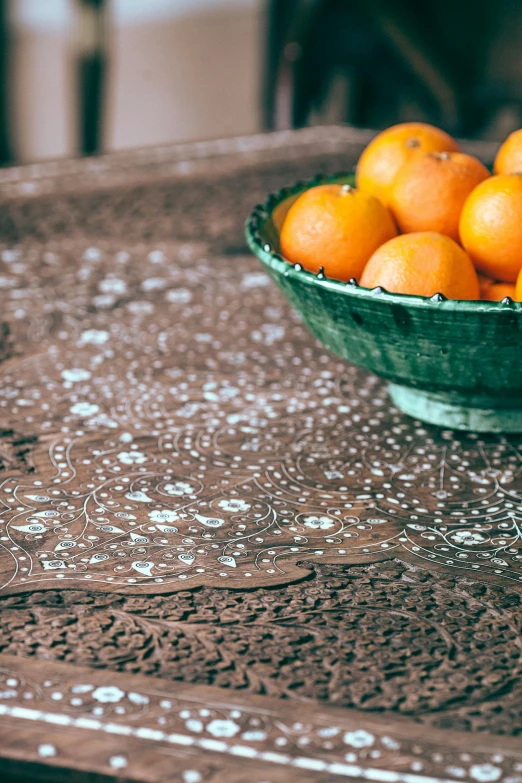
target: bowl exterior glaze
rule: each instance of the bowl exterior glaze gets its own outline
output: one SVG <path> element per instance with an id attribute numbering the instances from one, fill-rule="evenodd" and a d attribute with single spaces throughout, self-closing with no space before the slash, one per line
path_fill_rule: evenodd
<path id="1" fill-rule="evenodd" d="M 353 174 L 343 174 L 314 180 L 282 191 L 254 209 L 246 225 L 246 236 L 249 245 L 314 336 L 335 354 L 390 381 L 392 396 L 399 407 L 418 418 L 445 426 L 482 431 L 522 431 L 522 304 L 506 300 L 502 303 L 446 300 L 439 295 L 428 298 L 386 293 L 383 289 L 365 289 L 310 273 L 285 261 L 279 254 L 278 232 L 288 203 L 308 187 L 325 182 L 353 183 Z"/>

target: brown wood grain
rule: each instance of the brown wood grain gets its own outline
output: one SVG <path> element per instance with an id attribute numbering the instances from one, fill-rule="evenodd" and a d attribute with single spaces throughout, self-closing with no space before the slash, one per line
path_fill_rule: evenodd
<path id="1" fill-rule="evenodd" d="M 416 423 L 392 409 L 382 383 L 327 354 L 312 338 L 245 249 L 241 225 L 250 208 L 268 192 L 320 170 L 350 169 L 369 134 L 345 129 L 318 129 L 0 171 L 0 294 L 2 298 L 0 356 L 0 659 L 8 673 L 0 698 L 4 774 L 77 779 L 256 781 L 362 779 L 416 783 L 462 779 L 483 783 L 522 778 L 516 737 L 522 732 L 522 642 L 521 583 L 522 439 L 450 433 Z M 131 734 L 80 727 L 73 716 L 97 709 L 117 723 L 129 717 Z M 189 733 L 189 745 L 133 734 L 151 728 L 160 717 Z M 180 718 L 180 710 L 149 706 L 160 692 L 200 704 L 209 714 Z M 210 715 L 226 723 L 235 708 L 260 724 L 232 727 L 233 737 L 207 735 Z M 200 743 L 201 739 L 225 743 L 261 731 L 250 757 Z M 114 684 L 124 693 L 146 693 L 149 702 L 96 701 L 93 691 Z M 58 723 L 9 712 L 36 699 Z M 270 738 L 282 730 L 288 761 L 267 760 Z M 75 684 L 93 685 L 86 696 L 71 693 Z M 110 757 L 124 755 L 126 767 L 110 767 Z M 39 745 L 52 745 L 56 752 L 42 757 Z"/>
<path id="2" fill-rule="evenodd" d="M 95 671 L 88 668 L 3 656 L 1 660 L 0 731 L 0 756 L 5 770 L 15 760 L 27 765 L 26 770 L 32 774 L 45 776 L 46 768 L 75 770 L 79 781 L 89 774 L 133 780 L 182 780 L 187 783 L 246 779 L 278 781 L 343 779 L 392 780 L 408 783 L 428 783 L 434 779 L 475 781 L 494 780 L 515 775 L 522 762 L 522 753 L 518 740 L 477 738 L 470 734 L 439 732 L 399 719 L 394 721 L 325 706 L 302 705 L 299 710 L 286 701 L 228 693 L 220 689 L 157 681 L 138 675 L 125 675 Z"/>

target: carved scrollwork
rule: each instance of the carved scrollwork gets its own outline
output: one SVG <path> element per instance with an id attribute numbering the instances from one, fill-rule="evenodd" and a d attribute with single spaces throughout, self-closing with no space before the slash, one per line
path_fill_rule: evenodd
<path id="1" fill-rule="evenodd" d="M 315 566 L 313 579 L 288 586 L 283 593 L 261 588 L 251 593 L 210 587 L 160 596 L 113 596 L 70 591 L 33 593 L 4 598 L 0 607 L 0 650 L 9 654 L 32 655 L 121 671 L 146 673 L 174 679 L 302 700 L 324 700 L 330 704 L 380 712 L 399 712 L 435 726 L 514 733 L 522 717 L 522 642 L 518 593 L 452 576 L 443 576 L 392 561 L 374 566 Z"/>

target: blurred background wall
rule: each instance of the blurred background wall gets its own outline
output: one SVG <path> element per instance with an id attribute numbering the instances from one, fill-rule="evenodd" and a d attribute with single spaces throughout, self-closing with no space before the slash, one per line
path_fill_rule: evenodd
<path id="1" fill-rule="evenodd" d="M 197 139 L 252 133 L 260 129 L 261 51 L 262 0 L 110 0 L 108 12 L 109 42 L 102 144 L 104 151 Z M 9 57 L 9 114 L 13 123 L 12 145 L 15 159 L 23 161 L 76 154 L 78 149 L 77 106 L 78 100 L 75 67 L 78 19 L 74 0 L 12 0 L 8 3 Z"/>
<path id="2" fill-rule="evenodd" d="M 522 2 L 516 0 L 348 0 L 0 0 L 0 164 L 176 142 L 247 134 L 259 131 L 333 123 L 378 129 L 401 121 L 421 120 L 438 125 L 454 135 L 495 139 L 522 125 Z"/>

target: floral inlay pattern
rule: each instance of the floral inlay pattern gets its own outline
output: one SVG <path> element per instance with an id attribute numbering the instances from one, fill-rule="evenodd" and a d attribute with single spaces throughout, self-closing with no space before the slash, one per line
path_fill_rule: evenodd
<path id="1" fill-rule="evenodd" d="M 144 253 L 140 246 L 69 247 L 66 241 L 52 253 L 34 240 L 16 249 L 4 248 L 1 264 L 9 282 L 7 308 L 14 353 L 34 348 L 32 356 L 2 364 L 0 404 L 8 425 L 3 438 L 27 441 L 22 461 L 8 463 L 0 481 L 0 579 L 4 593 L 62 585 L 128 592 L 182 590 L 204 584 L 243 586 L 282 584 L 306 576 L 309 562 L 359 563 L 394 558 L 522 587 L 522 439 L 486 438 L 428 429 L 391 409 L 384 387 L 375 379 L 326 355 L 294 316 L 252 258 L 208 259 L 208 246 L 170 243 Z"/>
<path id="2" fill-rule="evenodd" d="M 229 765 L 230 776 L 235 759 L 252 761 L 252 773 L 258 775 L 264 769 L 264 780 L 297 780 L 290 771 L 298 769 L 327 775 L 316 780 L 361 779 L 399 783 L 446 783 L 462 780 L 472 783 L 490 783 L 518 779 L 521 766 L 516 746 L 506 748 L 504 753 L 470 747 L 468 737 L 460 735 L 454 747 L 440 748 L 436 738 L 424 737 L 415 725 L 398 725 L 392 731 L 383 720 L 362 721 L 356 713 L 341 714 L 327 709 L 318 714 L 295 715 L 283 703 L 270 700 L 246 703 L 244 698 L 228 699 L 219 690 L 188 688 L 179 696 L 173 686 L 163 682 L 159 689 L 153 680 L 148 683 L 119 675 L 102 674 L 67 666 L 18 665 L 15 658 L 4 658 L 0 672 L 0 735 L 9 746 L 1 751 L 7 753 L 14 733 L 3 733 L 4 727 L 13 722 L 24 726 L 29 752 L 50 763 L 55 761 L 63 766 L 72 750 L 66 741 L 68 731 L 81 732 L 83 750 L 94 740 L 98 762 L 101 753 L 111 770 L 131 769 L 144 751 L 143 743 L 162 750 L 170 748 L 169 755 L 177 759 L 177 766 L 192 772 L 182 777 L 185 783 L 197 783 L 207 777 L 204 770 Z M 31 749 L 31 732 L 47 725 L 61 727 L 52 736 L 53 742 L 40 742 Z M 282 767 L 288 777 L 274 777 Z M 72 752 L 81 752 L 76 742 Z M 148 763 L 155 764 L 155 754 Z"/>
<path id="3" fill-rule="evenodd" d="M 0 175 L 0 296 L 0 753 L 30 777 L 38 766 L 108 779 L 169 780 L 174 770 L 182 783 L 300 783 L 304 780 L 361 779 L 392 783 L 520 783 L 522 765 L 517 737 L 522 730 L 520 584 L 521 438 L 478 438 L 425 428 L 392 410 L 382 384 L 328 355 L 315 343 L 254 259 L 246 257 L 241 223 L 253 204 L 297 177 L 349 168 L 367 138 L 363 132 L 328 128 L 206 144 L 4 170 Z"/>

